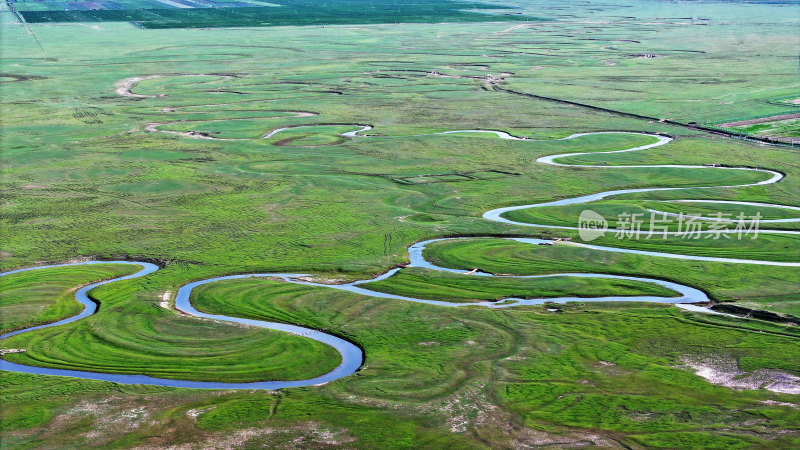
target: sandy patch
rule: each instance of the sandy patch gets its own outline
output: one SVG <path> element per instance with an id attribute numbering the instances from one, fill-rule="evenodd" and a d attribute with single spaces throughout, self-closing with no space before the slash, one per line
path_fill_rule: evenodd
<path id="1" fill-rule="evenodd" d="M 216 409 L 216 406 L 211 406 L 207 407 L 194 409 L 190 409 L 185 412 L 186 416 L 190 418 L 195 421 L 196 421 L 198 416 L 203 413 L 211 410 Z"/>
<path id="2" fill-rule="evenodd" d="M 57 416 L 48 427 L 52 430 L 64 428 L 74 421 L 91 417 L 94 424 L 93 429 L 85 434 L 86 438 L 101 441 L 120 432 L 130 432 L 149 423 L 150 413 L 148 406 L 134 406 L 116 396 L 97 401 L 83 401 Z"/>
<path id="3" fill-rule="evenodd" d="M 328 278 L 320 277 L 303 276 L 299 277 L 292 278 L 295 280 L 306 282 L 314 283 L 331 285 L 335 285 L 342 284 L 347 282 L 347 280 L 343 278 Z"/>
<path id="4" fill-rule="evenodd" d="M 781 371 L 770 369 L 759 369 L 749 373 L 741 370 L 737 362 L 731 359 L 709 359 L 697 360 L 686 358 L 683 361 L 685 365 L 693 369 L 697 375 L 705 379 L 712 384 L 724 386 L 736 390 L 757 390 L 762 388 L 774 392 L 800 395 L 800 377 Z"/>
<path id="5" fill-rule="evenodd" d="M 145 80 L 153 79 L 165 76 L 161 74 L 157 74 L 153 75 L 132 77 L 121 80 L 115 83 L 115 93 L 121 96 L 136 98 L 153 98 L 157 96 L 151 95 L 136 94 L 131 91 L 132 87 L 138 83 Z"/>
<path id="6" fill-rule="evenodd" d="M 562 434 L 541 431 L 526 427 L 520 423 L 512 414 L 488 400 L 484 384 L 466 390 L 434 405 L 433 413 L 440 417 L 444 415 L 447 421 L 446 425 L 453 433 L 466 433 L 475 432 L 479 438 L 485 435 L 486 439 L 496 443 L 499 448 L 530 448 L 539 446 L 554 447 L 616 447 L 616 442 L 598 434 L 566 431 Z"/>
<path id="7" fill-rule="evenodd" d="M 27 351 L 24 349 L 0 349 L 0 356 L 7 354 L 17 353 L 21 353 Z"/>
<path id="8" fill-rule="evenodd" d="M 171 292 L 167 291 L 160 296 L 160 299 L 159 306 L 166 309 L 170 309 L 169 301 L 170 299 L 170 293 Z"/>

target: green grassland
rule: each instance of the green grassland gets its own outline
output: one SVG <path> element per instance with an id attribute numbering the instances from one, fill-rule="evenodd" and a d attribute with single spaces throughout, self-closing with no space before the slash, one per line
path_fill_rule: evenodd
<path id="1" fill-rule="evenodd" d="M 663 217 L 664 213 L 675 214 L 708 219 L 721 218 L 727 220 L 737 220 L 741 213 L 746 225 L 750 225 L 754 217 L 760 217 L 760 220 L 791 219 L 800 217 L 800 211 L 764 206 L 731 204 L 695 203 L 643 200 L 620 200 L 605 200 L 582 205 L 573 205 L 554 207 L 542 207 L 512 211 L 504 214 L 506 218 L 520 222 L 573 227 L 577 226 L 577 219 L 582 211 L 588 208 L 606 218 L 610 228 L 616 229 L 630 224 L 632 214 L 636 214 L 636 220 L 641 221 L 641 230 L 650 230 L 652 221 L 655 236 L 660 236 L 656 231 L 663 231 L 664 227 L 671 231 L 678 231 L 679 225 L 678 217 L 672 216 Z M 759 222 L 760 229 L 800 229 L 800 222 L 785 222 L 771 223 Z M 737 222 L 727 224 L 726 228 L 735 228 Z M 703 229 L 707 229 L 707 220 Z"/>
<path id="2" fill-rule="evenodd" d="M 785 136 L 796 137 L 800 136 L 800 120 L 795 119 L 791 119 L 755 124 L 746 126 L 736 127 L 736 128 L 749 134 L 772 136 Z"/>
<path id="3" fill-rule="evenodd" d="M 686 237 L 669 237 L 665 239 L 657 235 L 649 239 L 643 238 L 638 240 L 625 237 L 619 239 L 615 233 L 608 233 L 603 237 L 592 241 L 593 244 L 650 251 L 675 253 L 700 256 L 728 257 L 734 254 L 739 258 L 763 261 L 773 261 L 796 262 L 797 258 L 792 253 L 800 241 L 800 237 L 795 235 L 760 234 L 756 239 L 743 234 L 742 239 L 738 239 L 738 235 L 732 234 L 728 237 L 722 236 L 718 237 L 713 233 L 709 235 Z"/>
<path id="4" fill-rule="evenodd" d="M 744 117 L 758 117 L 797 112 L 797 108 L 773 100 L 797 95 L 799 86 L 793 61 L 784 49 L 797 45 L 798 39 L 793 30 L 796 18 L 790 11 L 797 5 L 792 2 L 751 2 L 725 2 L 724 6 L 710 2 L 697 2 L 678 4 L 621 2 L 603 6 L 566 2 L 567 8 L 551 12 L 550 18 L 561 19 L 553 22 L 532 25 L 532 29 L 549 31 L 523 49 L 538 56 L 536 76 L 514 77 L 508 86 L 512 89 L 655 117 L 710 125 Z M 578 7 L 589 26 L 579 29 L 553 29 L 576 13 Z M 512 2 L 524 12 L 540 11 L 548 2 L 537 1 Z M 573 45 L 575 40 L 589 44 L 585 47 Z M 656 57 L 641 57 L 649 53 Z"/>
<path id="5" fill-rule="evenodd" d="M 797 94 L 795 33 L 782 5 L 693 5 L 692 16 L 713 18 L 704 26 L 662 12 L 663 2 L 622 2 L 622 7 L 526 2 L 515 9 L 556 21 L 520 22 L 144 30 L 125 23 L 19 24 L 4 4 L 0 16 L 2 118 L 0 252 L 3 270 L 78 257 L 155 260 L 165 267 L 144 278 L 106 285 L 91 293 L 102 304 L 98 314 L 75 323 L 2 341 L 2 347 L 27 349 L 3 358 L 34 365 L 201 380 L 244 381 L 305 378 L 327 372 L 339 362 L 332 349 L 301 337 L 187 317 L 159 305 L 164 295 L 191 281 L 232 273 L 299 272 L 332 282 L 367 278 L 407 260 L 406 247 L 423 239 L 460 235 L 576 237 L 569 231 L 498 224 L 480 218 L 485 210 L 624 188 L 727 185 L 760 181 L 766 176 L 742 171 L 555 167 L 535 163 L 543 155 L 620 149 L 650 143 L 652 138 L 619 134 L 555 140 L 578 132 L 608 130 L 662 131 L 677 138 L 668 145 L 641 152 L 582 156 L 569 162 L 627 164 L 719 164 L 780 169 L 787 177 L 775 185 L 633 194 L 596 203 L 599 211 L 680 208 L 675 199 L 720 199 L 800 206 L 800 160 L 792 147 L 759 146 L 679 127 L 494 90 L 495 86 L 658 117 L 713 124 L 744 114 L 777 114 L 793 108 L 770 100 Z M 2 445 L 15 448 L 221 446 L 516 447 L 535 441 L 547 445 L 790 447 L 800 445 L 796 396 L 761 389 L 738 391 L 706 382 L 684 366 L 683 358 L 730 360 L 744 371 L 779 370 L 799 376 L 796 326 L 701 315 L 658 304 L 569 304 L 552 313 L 543 308 L 444 308 L 361 296 L 326 288 L 252 279 L 206 284 L 195 292 L 197 308 L 214 313 L 295 323 L 336 333 L 364 347 L 366 364 L 356 375 L 323 386 L 270 392 L 180 390 L 1 372 Z M 432 243 L 426 257 L 442 266 L 510 274 L 597 272 L 667 279 L 703 289 L 715 300 L 800 316 L 800 273 L 797 268 L 713 263 L 604 252 L 567 245 L 539 247 L 496 238 Z M 655 292 L 661 288 L 630 282 L 480 280 L 407 269 L 373 287 L 407 295 L 468 300 L 528 295 Z M 73 314 L 70 288 L 130 269 L 98 266 L 2 279 L 20 313 L 2 320 L 7 329 Z M 597 241 L 592 243 L 678 253 L 796 261 L 796 238 L 761 235 L 755 241 Z M 518 220 L 575 226 L 576 209 L 521 210 Z M 503 130 L 542 141 L 505 141 L 489 135 L 415 135 L 477 128 Z M 116 94 L 121 79 L 160 74 L 131 86 L 133 97 Z M 229 142 L 146 130 L 157 122 L 158 130 L 208 133 Z M 342 138 L 340 133 L 360 128 L 349 124 L 371 125 L 370 137 Z M 728 212 L 735 206 L 691 204 L 691 211 Z M 742 206 L 742 210 L 785 218 L 786 211 Z M 259 138 L 272 129 L 303 124 L 267 139 Z M 649 51 L 659 58 L 631 57 Z M 488 74 L 505 78 L 493 86 Z"/>
<path id="6" fill-rule="evenodd" d="M 586 248 L 566 243 L 554 246 L 539 246 L 503 239 L 470 239 L 453 241 L 435 242 L 426 247 L 426 259 L 437 265 L 466 270 L 477 267 L 487 272 L 520 275 L 529 275 L 570 272 L 605 273 L 625 275 L 635 273 L 642 276 L 660 278 L 694 286 L 708 293 L 712 299 L 719 301 L 739 301 L 761 309 L 768 309 L 796 315 L 800 312 L 797 302 L 800 294 L 797 283 L 800 272 L 797 267 L 779 267 L 696 261 L 682 261 L 669 258 L 610 252 Z"/>
<path id="7" fill-rule="evenodd" d="M 361 284 L 365 289 L 417 298 L 462 302 L 486 300 L 495 301 L 507 298 L 541 298 L 570 296 L 583 297 L 599 297 L 613 295 L 648 295 L 670 297 L 679 294 L 660 286 L 632 280 L 596 279 L 568 277 L 554 277 L 531 279 L 507 279 L 499 278 L 485 279 L 481 277 L 449 273 L 417 268 L 410 268 L 399 272 L 385 280 Z"/>
<path id="8" fill-rule="evenodd" d="M 32 326 L 56 321 L 80 313 L 84 307 L 73 298 L 77 287 L 93 282 L 134 273 L 139 269 L 134 266 L 109 264 L 74 267 L 56 268 L 44 271 L 29 271 L 0 277 L 0 334 Z"/>
<path id="9" fill-rule="evenodd" d="M 366 349 L 365 367 L 358 374 L 315 389 L 294 389 L 271 393 L 225 391 L 210 395 L 198 391 L 130 386 L 107 397 L 111 384 L 76 380 L 54 385 L 47 377 L 37 392 L 46 394 L 33 401 L 33 392 L 20 390 L 30 375 L 4 374 L 6 424 L 19 431 L 10 436 L 17 445 L 59 441 L 69 446 L 95 445 L 114 446 L 162 442 L 212 444 L 236 438 L 238 430 L 248 430 L 251 445 L 262 442 L 272 445 L 304 436 L 314 442 L 314 430 L 327 430 L 352 445 L 392 447 L 442 446 L 479 447 L 489 442 L 511 445 L 537 437 L 545 442 L 590 443 L 593 436 L 630 445 L 645 441 L 702 443 L 713 437 L 727 445 L 797 445 L 792 434 L 781 430 L 796 430 L 797 410 L 775 402 L 791 402 L 794 397 L 763 391 L 736 391 L 710 385 L 683 367 L 682 358 L 701 357 L 734 358 L 746 372 L 765 367 L 792 371 L 799 361 L 795 337 L 737 329 L 741 321 L 723 318 L 704 323 L 701 316 L 658 305 L 564 305 L 559 314 L 529 307 L 513 310 L 446 308 L 364 297 L 345 292 L 260 279 L 246 279 L 206 285 L 193 298 L 200 310 L 253 318 L 293 322 L 338 331 Z M 130 424 L 128 431 L 109 429 L 91 443 L 81 436 L 97 424 L 98 415 L 107 415 L 119 427 Z M 72 422 L 71 429 L 60 425 L 44 429 L 52 409 Z M 130 420 L 136 412 L 146 421 Z M 83 403 L 68 407 L 76 397 Z M 60 391 L 68 386 L 72 395 Z"/>
<path id="10" fill-rule="evenodd" d="M 140 286 L 124 280 L 114 287 L 112 295 L 102 295 L 110 290 L 105 286 L 93 290 L 92 295 L 101 300 L 101 307 L 96 315 L 67 325 L 38 331 L 34 334 L 17 335 L 2 342 L 5 348 L 26 348 L 25 352 L 6 355 L 7 360 L 23 364 L 103 372 L 145 374 L 158 377 L 207 381 L 221 380 L 242 381 L 314 378 L 335 368 L 341 362 L 338 353 L 330 347 L 313 340 L 280 332 L 203 320 L 189 320 L 159 305 L 164 298 L 150 292 L 154 301 L 130 301 Z M 27 292 L 33 303 L 46 304 L 50 293 L 43 289 L 38 292 Z M 298 355 L 303 356 L 304 364 L 297 365 Z"/>

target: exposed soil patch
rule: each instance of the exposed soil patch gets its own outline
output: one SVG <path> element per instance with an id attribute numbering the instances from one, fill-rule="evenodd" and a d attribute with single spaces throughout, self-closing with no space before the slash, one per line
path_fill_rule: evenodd
<path id="1" fill-rule="evenodd" d="M 695 370 L 695 373 L 713 384 L 727 387 L 736 390 L 755 390 L 763 388 L 776 393 L 800 394 L 800 377 L 777 370 L 767 369 L 759 369 L 749 373 L 741 370 L 736 360 L 723 358 L 696 360 L 686 358 L 682 361 L 689 367 Z"/>
<path id="2" fill-rule="evenodd" d="M 433 405 L 435 415 L 446 417 L 446 424 L 452 433 L 475 433 L 480 440 L 498 442 L 498 448 L 530 448 L 540 446 L 551 448 L 566 447 L 618 447 L 614 441 L 598 433 L 569 430 L 537 430 L 523 425 L 512 414 L 491 402 L 485 390 L 485 386 L 477 386 L 465 390 Z"/>
<path id="3" fill-rule="evenodd" d="M 141 81 L 152 79 L 164 76 L 165 75 L 151 75 L 147 76 L 140 76 L 127 78 L 119 81 L 115 84 L 115 93 L 121 96 L 137 98 L 152 98 L 156 96 L 152 95 L 136 94 L 130 91 L 134 85 Z"/>
<path id="4" fill-rule="evenodd" d="M 795 403 L 784 402 L 771 400 L 765 400 L 760 402 L 760 403 L 768 405 L 786 406 L 798 409 L 800 409 L 800 405 Z"/>
<path id="5" fill-rule="evenodd" d="M 22 353 L 26 351 L 25 349 L 0 349 L 0 356 L 2 356 L 6 354 L 21 353 Z"/>
<path id="6" fill-rule="evenodd" d="M 519 24 L 500 31 L 496 32 L 498 34 L 502 34 L 510 32 L 516 30 L 524 28 L 529 28 L 531 24 Z"/>
<path id="7" fill-rule="evenodd" d="M 166 309 L 170 309 L 169 305 L 170 293 L 169 291 L 165 291 L 160 297 L 160 299 L 159 306 Z"/>

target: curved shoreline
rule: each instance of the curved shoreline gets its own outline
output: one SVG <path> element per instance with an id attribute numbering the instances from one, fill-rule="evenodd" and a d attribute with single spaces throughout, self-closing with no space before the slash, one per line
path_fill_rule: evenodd
<path id="1" fill-rule="evenodd" d="M 137 85 L 139 82 L 154 79 L 174 76 L 191 77 L 201 77 L 205 76 L 212 77 L 218 77 L 221 79 L 235 78 L 237 75 L 218 73 L 198 74 L 194 73 L 161 73 L 142 76 L 136 76 L 127 78 L 120 80 L 115 83 L 115 93 L 120 96 L 139 99 L 152 98 L 156 98 L 165 95 L 163 94 L 154 95 L 148 94 L 139 94 L 132 92 L 133 87 Z"/>
<path id="2" fill-rule="evenodd" d="M 278 277 L 286 279 L 291 276 L 300 276 L 289 274 L 249 274 L 218 277 L 194 282 L 181 287 L 176 296 L 176 309 L 193 316 L 247 325 L 284 332 L 318 341 L 332 347 L 340 354 L 342 361 L 334 370 L 320 376 L 303 380 L 247 382 L 239 383 L 182 380 L 153 377 L 145 375 L 119 374 L 31 366 L 15 363 L 0 358 L 0 370 L 31 374 L 64 376 L 126 384 L 142 384 L 167 387 L 213 389 L 263 389 L 270 390 L 293 387 L 320 385 L 354 373 L 363 363 L 363 352 L 359 347 L 341 338 L 317 330 L 275 322 L 271 322 L 204 313 L 195 309 L 189 302 L 191 291 L 197 286 L 221 280 L 257 277 Z M 77 315 L 55 322 L 14 331 L 0 336 L 0 340 L 26 332 L 70 323 L 94 314 L 97 310 L 97 304 L 88 297 L 88 292 L 96 287 L 114 282 L 146 276 L 158 270 L 158 266 L 151 263 L 124 261 L 89 261 L 85 262 L 60 264 L 26 268 L 0 273 L 0 277 L 21 272 L 60 267 L 99 264 L 121 264 L 142 266 L 142 270 L 133 274 L 93 283 L 76 291 L 74 298 L 84 306 L 84 310 Z"/>
<path id="3" fill-rule="evenodd" d="M 629 152 L 653 148 L 668 144 L 673 138 L 665 136 L 643 133 L 621 132 L 598 132 L 594 133 L 577 133 L 561 139 L 565 140 L 593 134 L 637 134 L 658 138 L 657 142 L 627 149 L 599 152 L 579 152 L 558 154 L 539 157 L 536 162 L 553 166 L 610 169 L 643 168 L 717 169 L 722 170 L 738 170 L 758 172 L 768 174 L 770 178 L 758 182 L 729 185 L 673 187 L 636 188 L 612 190 L 546 202 L 497 208 L 485 212 L 481 217 L 492 221 L 520 226 L 574 230 L 580 230 L 576 227 L 549 225 L 515 221 L 504 217 L 503 214 L 513 211 L 548 206 L 562 206 L 588 203 L 618 195 L 637 193 L 680 190 L 746 187 L 773 184 L 784 178 L 784 174 L 775 170 L 740 167 L 711 167 L 699 165 L 616 165 L 612 166 L 600 165 L 568 164 L 555 162 L 556 159 L 591 154 L 609 154 Z M 800 234 L 800 231 L 788 230 L 759 230 L 759 233 L 776 234 Z M 698 233 L 717 233 L 713 230 L 699 230 Z M 698 202 L 714 203 L 718 201 L 712 200 L 694 200 Z M 795 208 L 782 205 L 770 204 L 771 207 L 778 207 Z M 727 259 L 727 262 L 749 261 L 747 260 Z M 676 235 L 680 232 L 667 232 L 666 235 Z M 646 230 L 635 233 L 640 234 L 649 232 Z M 734 202 L 741 204 L 749 202 Z M 718 203 L 726 203 L 724 200 Z M 758 203 L 748 203 L 754 205 Z"/>
<path id="4" fill-rule="evenodd" d="M 497 275 L 481 272 L 471 274 L 467 276 L 477 276 L 503 278 L 516 278 L 527 279 L 556 277 L 597 278 L 618 279 L 647 282 L 660 285 L 681 295 L 674 297 L 648 296 L 569 297 L 532 298 L 526 299 L 509 297 L 499 301 L 463 302 L 452 302 L 417 298 L 379 292 L 358 286 L 367 283 L 384 280 L 406 267 L 413 267 L 468 275 L 461 269 L 453 269 L 434 265 L 424 258 L 423 253 L 427 245 L 433 242 L 466 239 L 484 239 L 484 237 L 464 237 L 462 238 L 444 238 L 422 241 L 408 247 L 410 263 L 404 267 L 392 269 L 372 279 L 360 280 L 345 284 L 332 285 L 312 282 L 289 277 L 284 280 L 294 283 L 312 286 L 332 288 L 374 297 L 394 299 L 447 307 L 456 307 L 479 306 L 493 308 L 501 308 L 524 305 L 541 305 L 547 303 L 565 303 L 574 301 L 589 302 L 607 302 L 611 301 L 673 303 L 695 303 L 711 301 L 705 293 L 695 288 L 670 281 L 651 278 L 595 273 L 560 273 L 540 275 Z M 520 238 L 506 238 L 535 245 L 540 243 L 553 242 L 547 240 Z"/>
<path id="5" fill-rule="evenodd" d="M 66 376 L 128 384 L 144 384 L 169 387 L 220 389 L 275 389 L 323 384 L 352 374 L 362 365 L 364 355 L 361 349 L 344 339 L 316 330 L 287 324 L 204 313 L 195 309 L 190 302 L 191 292 L 195 287 L 216 281 L 257 277 L 276 277 L 291 283 L 342 290 L 373 297 L 409 301 L 439 306 L 456 307 L 472 306 L 496 308 L 523 305 L 539 305 L 547 303 L 622 301 L 687 304 L 684 309 L 712 313 L 716 312 L 690 304 L 711 301 L 705 293 L 693 287 L 659 279 L 595 273 L 569 273 L 521 276 L 508 276 L 512 278 L 539 278 L 561 276 L 622 279 L 654 283 L 679 293 L 679 297 L 644 296 L 570 297 L 527 299 L 507 298 L 498 302 L 461 303 L 422 299 L 383 293 L 367 289 L 358 285 L 389 278 L 403 268 L 395 268 L 375 278 L 338 285 L 328 285 L 300 279 L 300 274 L 271 273 L 222 276 L 188 283 L 178 290 L 175 303 L 176 309 L 193 316 L 266 328 L 306 337 L 329 345 L 340 353 L 342 361 L 334 370 L 318 377 L 304 380 L 239 383 L 188 381 L 152 377 L 143 375 L 109 374 L 21 365 L 0 359 L 0 370 L 34 374 Z M 755 183 L 721 186 L 674 187 L 626 189 L 608 191 L 549 202 L 493 209 L 483 214 L 484 219 L 521 226 L 578 230 L 577 227 L 552 226 L 512 221 L 501 216 L 504 212 L 537 207 L 587 203 L 614 195 L 654 191 L 754 186 L 777 183 L 785 176 L 781 173 L 765 169 L 714 167 L 726 170 L 748 170 L 762 172 L 772 175 L 769 179 Z M 83 287 L 76 292 L 76 299 L 86 307 L 80 314 L 52 323 L 24 329 L 2 335 L 0 339 L 38 329 L 61 325 L 78 320 L 94 313 L 98 306 L 88 298 L 87 293 L 95 287 L 117 281 L 145 276 L 159 269 L 154 264 L 126 261 L 89 261 L 27 268 L 0 273 L 3 276 L 24 271 L 86 264 L 115 263 L 140 265 L 143 269 L 134 274 L 99 282 Z M 795 263 L 708 257 L 634 250 L 575 243 L 571 244 L 604 251 L 621 252 L 690 260 L 783 266 L 800 266 L 800 262 Z M 649 149 L 669 143 L 673 138 L 645 133 L 613 132 L 573 134 L 560 140 L 565 140 L 593 134 L 617 133 L 638 134 L 657 138 L 657 142 L 627 149 L 604 152 L 571 153 L 539 157 L 536 162 L 557 166 L 574 166 L 555 162 L 558 158 L 594 153 L 618 153 Z M 481 238 L 473 237 L 433 239 L 415 243 L 408 248 L 410 263 L 407 267 L 418 267 L 441 271 L 461 273 L 464 271 L 437 266 L 424 259 L 423 252 L 427 244 L 443 240 Z M 492 130 L 454 130 L 431 134 L 480 133 L 491 133 L 503 139 L 530 141 L 505 132 Z M 606 168 L 709 168 L 704 166 L 658 165 L 614 166 L 574 165 L 580 167 Z M 352 124 L 360 128 L 340 135 L 352 139 L 362 132 L 372 129 L 369 125 Z M 506 238 L 524 243 L 535 244 L 554 242 L 548 240 L 521 238 Z M 293 126 L 274 130 L 262 137 L 267 138 Z M 788 233 L 780 230 L 763 230 L 763 232 Z M 472 276 L 497 276 L 484 273 L 476 273 Z"/>
<path id="6" fill-rule="evenodd" d="M 500 276 L 478 272 L 474 276 L 484 276 L 514 278 L 542 278 L 562 276 L 589 278 L 607 278 L 640 281 L 657 284 L 682 295 L 677 297 L 643 296 L 569 297 L 523 299 L 507 298 L 497 302 L 486 301 L 470 303 L 449 302 L 408 297 L 384 293 L 363 288 L 358 285 L 388 278 L 403 268 L 395 268 L 374 278 L 340 285 L 329 285 L 302 280 L 306 274 L 272 273 L 243 274 L 218 277 L 192 282 L 179 288 L 175 300 L 176 309 L 192 316 L 259 327 L 288 333 L 312 339 L 332 347 L 340 354 L 342 361 L 335 369 L 323 375 L 309 379 L 285 381 L 265 381 L 234 383 L 181 380 L 129 374 L 118 374 L 32 366 L 15 363 L 0 358 L 0 370 L 41 375 L 63 376 L 125 384 L 142 384 L 166 387 L 209 389 L 252 389 L 271 390 L 293 387 L 321 385 L 353 374 L 361 367 L 364 359 L 363 351 L 354 344 L 336 336 L 312 329 L 288 324 L 205 313 L 194 308 L 190 302 L 191 292 L 195 287 L 216 281 L 265 277 L 279 278 L 287 282 L 309 286 L 332 288 L 372 297 L 401 300 L 447 307 L 462 307 L 471 306 L 497 308 L 525 305 L 541 305 L 547 303 L 627 301 L 632 302 L 681 303 L 694 303 L 710 301 L 706 294 L 697 289 L 669 281 L 649 278 L 593 273 L 567 273 L 520 276 Z M 27 268 L 1 273 L 0 276 L 26 271 L 71 266 L 98 264 L 124 264 L 141 266 L 142 270 L 133 274 L 90 284 L 76 291 L 75 297 L 85 308 L 80 314 L 52 323 L 19 330 L 0 336 L 0 340 L 23 333 L 73 322 L 97 312 L 97 306 L 87 295 L 95 287 L 118 281 L 146 276 L 158 270 L 157 266 L 151 263 L 124 261 L 89 261 L 84 262 L 51 265 Z M 423 251 L 428 243 L 447 240 L 468 238 L 445 238 L 423 241 L 409 247 L 411 263 L 406 267 L 420 267 L 435 270 L 459 273 L 464 271 L 436 266 L 424 259 Z M 684 309 L 721 314 L 691 305 Z M 518 238 L 513 239 L 534 244 L 547 241 Z"/>
<path id="7" fill-rule="evenodd" d="M 89 284 L 77 290 L 74 297 L 80 303 L 84 306 L 83 311 L 76 315 L 57 321 L 13 331 L 0 336 L 0 340 L 19 334 L 26 332 L 70 323 L 91 315 L 97 311 L 98 305 L 88 297 L 88 292 L 96 287 L 113 282 L 142 277 L 160 269 L 154 264 L 146 262 L 116 261 L 86 261 L 82 262 L 55 264 L 18 269 L 6 272 L 0 273 L 0 277 L 17 273 L 52 268 L 101 264 L 117 264 L 134 265 L 142 267 L 142 270 L 129 275 L 109 279 Z M 0 360 L 0 370 L 4 361 Z"/>
<path id="8" fill-rule="evenodd" d="M 703 200 L 679 199 L 677 200 L 667 200 L 664 202 L 673 203 L 695 203 L 718 204 L 733 204 L 745 206 L 758 206 L 770 208 L 791 210 L 792 211 L 800 211 L 800 207 L 776 204 L 758 202 L 736 201 L 712 200 Z M 738 219 L 730 218 L 731 219 L 712 217 L 690 216 L 684 216 L 691 219 L 718 222 L 736 223 Z M 795 218 L 771 219 L 760 219 L 760 223 L 787 223 L 800 222 L 800 217 Z M 681 214 L 661 211 L 653 209 L 647 209 L 649 211 L 668 216 L 677 217 Z M 791 230 L 782 230 L 793 234 Z"/>
<path id="9" fill-rule="evenodd" d="M 318 114 L 302 111 L 288 111 L 275 110 L 263 112 L 280 112 L 287 113 L 287 115 L 249 117 L 239 118 L 215 119 L 205 119 L 177 120 L 161 122 L 150 122 L 144 125 L 144 131 L 162 133 L 197 139 L 204 139 L 222 141 L 241 141 L 252 140 L 247 138 L 222 138 L 216 137 L 204 132 L 167 130 L 161 129 L 159 127 L 177 124 L 196 123 L 208 123 L 234 121 L 245 121 L 266 120 L 286 118 L 295 118 L 316 116 Z M 263 135 L 258 139 L 264 139 L 278 132 L 293 127 L 286 127 L 273 131 L 267 135 Z"/>

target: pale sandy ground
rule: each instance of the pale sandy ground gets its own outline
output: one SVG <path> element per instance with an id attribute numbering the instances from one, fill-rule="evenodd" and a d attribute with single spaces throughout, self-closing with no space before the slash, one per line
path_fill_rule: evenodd
<path id="1" fill-rule="evenodd" d="M 695 373 L 713 384 L 728 387 L 735 390 L 755 390 L 763 388 L 776 393 L 800 394 L 800 377 L 776 370 L 768 369 L 759 369 L 750 373 L 742 371 L 736 361 L 731 359 L 719 358 L 714 359 L 710 358 L 699 360 L 686 358 L 682 361 L 690 368 L 694 369 Z"/>

